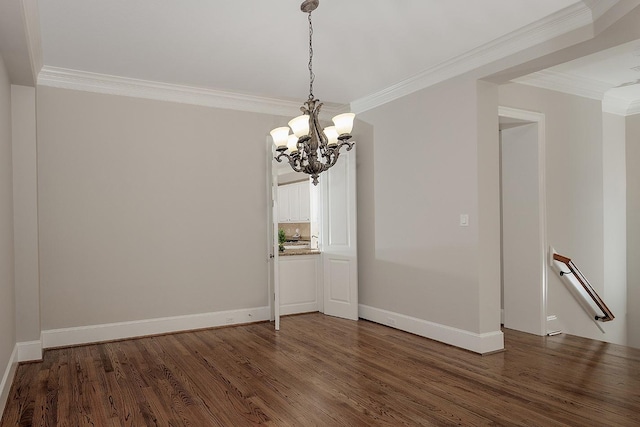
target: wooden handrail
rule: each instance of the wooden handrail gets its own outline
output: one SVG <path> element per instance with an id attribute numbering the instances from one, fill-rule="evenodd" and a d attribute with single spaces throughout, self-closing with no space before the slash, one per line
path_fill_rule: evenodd
<path id="1" fill-rule="evenodd" d="M 595 315 L 595 320 L 604 322 L 613 320 L 615 317 L 604 302 L 593 288 L 589 282 L 570 258 L 554 253 L 553 255 L 553 259 L 566 265 L 569 270 L 569 272 L 560 271 L 560 275 L 569 274 L 573 274 L 574 276 L 597 306 L 604 315 L 604 316 Z"/>

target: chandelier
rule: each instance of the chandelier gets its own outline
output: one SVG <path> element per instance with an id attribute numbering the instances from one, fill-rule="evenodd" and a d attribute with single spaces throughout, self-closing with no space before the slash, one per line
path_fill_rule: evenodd
<path id="1" fill-rule="evenodd" d="M 279 162 L 286 158 L 294 171 L 309 174 L 313 180 L 313 184 L 317 186 L 319 174 L 329 169 L 336 163 L 342 147 L 346 146 L 348 151 L 352 149 L 354 141 L 349 141 L 352 137 L 351 133 L 355 114 L 351 113 L 340 114 L 332 118 L 334 125 L 322 129 L 319 123 L 319 114 L 323 104 L 313 96 L 313 85 L 315 78 L 312 67 L 313 51 L 312 37 L 313 31 L 311 12 L 318 7 L 319 0 L 305 0 L 300 7 L 303 12 L 308 14 L 309 28 L 309 61 L 308 66 L 310 79 L 308 99 L 300 109 L 303 115 L 297 117 L 288 122 L 289 127 L 277 127 L 270 132 L 279 155 L 273 158 Z M 292 135 L 288 134 L 291 127 Z"/>

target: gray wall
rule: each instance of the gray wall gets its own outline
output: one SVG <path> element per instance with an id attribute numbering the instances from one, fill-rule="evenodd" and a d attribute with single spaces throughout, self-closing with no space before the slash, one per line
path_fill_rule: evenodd
<path id="1" fill-rule="evenodd" d="M 13 214 L 12 177 L 11 107 L 11 88 L 4 62 L 0 55 L 0 376 L 4 374 L 16 342 L 15 331 L 14 265 Z"/>
<path id="2" fill-rule="evenodd" d="M 557 315 L 564 332 L 596 339 L 620 343 L 625 343 L 625 302 L 615 296 L 624 291 L 624 282 L 616 281 L 614 277 L 605 277 L 605 226 L 604 194 L 603 123 L 601 105 L 599 101 L 517 84 L 508 84 L 500 87 L 500 105 L 544 113 L 546 118 L 546 171 L 547 241 L 556 251 L 573 259 L 615 315 L 620 312 L 622 317 L 602 325 L 608 333 L 602 334 L 564 286 L 555 272 L 548 270 L 547 315 Z M 607 165 L 607 172 L 615 162 L 614 158 Z M 620 248 L 625 243 L 619 241 Z"/>
<path id="3" fill-rule="evenodd" d="M 37 101 L 38 129 L 38 176 L 42 325 L 44 330 L 59 328 L 267 306 L 266 217 L 266 188 L 265 143 L 268 131 L 283 120 L 266 115 L 44 87 L 39 87 Z"/>
<path id="4" fill-rule="evenodd" d="M 37 175 L 36 136 L 36 104 L 35 88 L 31 87 L 12 85 L 12 135 L 14 226 L 16 324 L 16 337 L 18 342 L 36 341 L 40 339 L 40 313 L 38 242 Z"/>
<path id="5" fill-rule="evenodd" d="M 626 123 L 627 201 L 627 251 L 628 315 L 628 329 L 629 345 L 640 348 L 640 218 L 640 170 L 638 166 L 640 162 L 640 113 L 626 118 Z"/>
<path id="6" fill-rule="evenodd" d="M 375 132 L 370 135 L 371 143 L 358 145 L 358 184 L 359 302 L 365 305 L 477 333 L 497 331 L 500 325 L 498 147 L 497 90 L 493 86 L 471 80 L 460 80 L 423 90 L 361 114 L 359 118 L 372 125 Z M 459 227 L 459 216 L 464 213 L 469 215 L 470 226 Z"/>

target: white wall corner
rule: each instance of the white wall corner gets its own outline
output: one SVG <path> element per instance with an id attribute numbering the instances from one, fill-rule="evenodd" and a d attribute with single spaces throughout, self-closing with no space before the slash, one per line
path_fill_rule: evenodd
<path id="1" fill-rule="evenodd" d="M 35 340 L 37 341 L 20 342 L 16 344 L 18 353 L 17 358 L 18 362 L 35 361 L 42 360 L 43 353 L 42 352 L 42 340 Z"/>
<path id="2" fill-rule="evenodd" d="M 105 324 L 49 330 L 42 331 L 42 349 L 99 342 L 133 338 L 144 336 L 193 330 L 214 327 L 236 325 L 269 320 L 270 316 L 269 306 L 261 307 L 171 317 Z"/>
<path id="3" fill-rule="evenodd" d="M 43 57 L 41 37 L 39 12 L 37 0 L 22 0 L 23 12 L 23 17 L 25 26 L 26 38 L 28 42 L 28 46 L 29 54 L 34 81 L 37 85 L 37 78 L 39 73 L 43 66 Z"/>
<path id="4" fill-rule="evenodd" d="M 428 321 L 381 309 L 364 305 L 359 305 L 359 317 L 363 319 L 378 323 L 430 339 L 441 342 L 471 351 L 476 353 L 483 354 L 499 351 L 504 349 L 504 338 L 503 334 L 500 330 L 479 334 Z"/>
<path id="5" fill-rule="evenodd" d="M 4 371 L 0 385 L 0 418 L 1 420 L 10 392 L 11 386 L 13 382 L 17 368 L 18 362 L 18 349 L 17 345 L 15 345 L 7 365 L 4 370 Z"/>
<path id="6" fill-rule="evenodd" d="M 619 0 L 583 0 L 582 3 L 591 10 L 593 19 L 595 21 L 604 15 L 605 13 L 619 2 Z"/>

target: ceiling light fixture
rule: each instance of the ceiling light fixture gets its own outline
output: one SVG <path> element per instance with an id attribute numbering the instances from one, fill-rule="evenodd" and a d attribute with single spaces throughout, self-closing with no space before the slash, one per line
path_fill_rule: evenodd
<path id="1" fill-rule="evenodd" d="M 338 158 L 342 147 L 346 146 L 348 151 L 352 149 L 354 142 L 350 141 L 355 114 L 351 113 L 340 114 L 332 118 L 334 125 L 321 130 L 318 115 L 323 104 L 313 96 L 313 85 L 315 78 L 312 67 L 313 51 L 312 39 L 313 33 L 311 14 L 318 6 L 320 0 L 305 0 L 301 5 L 301 11 L 308 14 L 309 28 L 309 61 L 308 66 L 310 77 L 309 94 L 308 99 L 300 109 L 304 114 L 289 121 L 288 127 L 281 127 L 274 129 L 270 132 L 278 153 L 275 158 L 279 163 L 285 157 L 294 171 L 309 174 L 313 179 L 313 184 L 317 186 L 319 174 L 327 170 L 335 164 Z M 289 127 L 294 134 L 289 135 Z"/>

